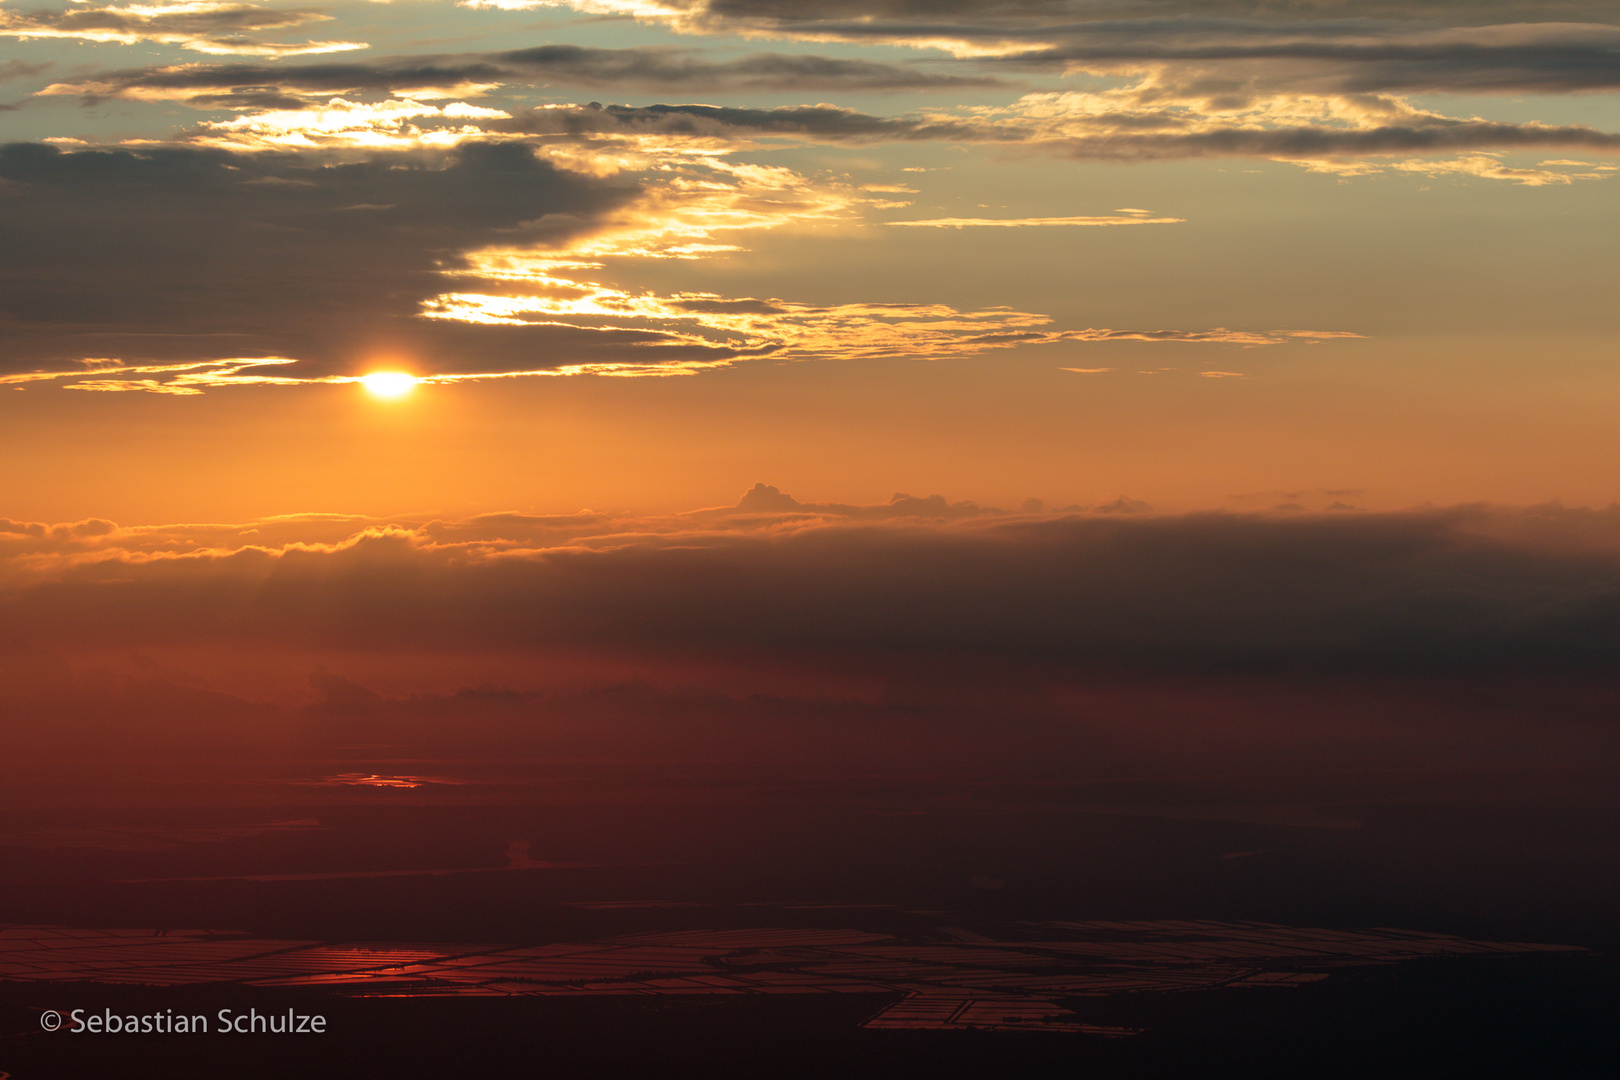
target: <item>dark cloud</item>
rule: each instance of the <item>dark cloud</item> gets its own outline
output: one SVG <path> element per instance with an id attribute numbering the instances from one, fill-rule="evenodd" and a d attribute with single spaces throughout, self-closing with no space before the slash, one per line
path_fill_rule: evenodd
<path id="1" fill-rule="evenodd" d="M 938 74 L 920 65 L 901 65 L 796 54 L 759 53 L 724 62 L 712 62 L 675 49 L 593 49 L 564 45 L 549 45 L 495 55 L 496 60 L 534 78 L 581 86 L 662 88 L 682 86 L 769 91 L 821 89 L 872 90 L 912 90 L 996 85 L 999 81 L 981 74 Z"/>
<path id="2" fill-rule="evenodd" d="M 1480 121 L 1456 121 L 1430 124 L 1399 124 L 1357 129 L 1300 126 L 1270 130 L 1238 128 L 1182 133 L 1117 133 L 1052 142 L 1051 148 L 1076 157 L 1130 160 L 1235 155 L 1286 158 L 1403 154 L 1446 154 L 1474 150 L 1503 150 L 1572 147 L 1611 152 L 1620 148 L 1620 135 L 1574 125 L 1509 124 Z"/>
<path id="3" fill-rule="evenodd" d="M 1215 93 L 1240 88 L 1345 93 L 1396 92 L 1553 93 L 1607 90 L 1620 86 L 1620 31 L 1590 26 L 1497 26 L 1468 31 L 1359 22 L 1306 25 L 1202 20 L 1172 23 L 1160 21 L 1099 24 L 1042 36 L 1048 44 L 991 61 L 996 64 L 1041 67 L 1078 66 L 1098 69 L 1151 64 L 1203 71 L 1198 79 Z"/>
<path id="4" fill-rule="evenodd" d="M 1617 43 L 1610 25 L 1620 16 L 1614 4 L 1597 0 L 1501 2 L 1461 0 L 1412 3 L 1347 0 L 1259 3 L 1239 0 L 1001 0 L 983 4 L 944 0 L 831 0 L 806 4 L 770 0 L 676 0 L 670 20 L 685 28 L 721 32 L 755 28 L 815 39 L 931 46 L 948 41 L 981 54 L 980 64 L 1056 70 L 1071 64 L 1106 69 L 1148 64 L 1215 67 L 1247 65 L 1271 79 L 1324 92 L 1425 92 L 1510 93 L 1611 89 L 1617 85 Z"/>
<path id="5" fill-rule="evenodd" d="M 679 105 L 658 104 L 640 107 L 611 105 L 600 108 L 539 108 L 510 120 L 491 123 L 493 130 L 545 135 L 640 134 L 680 135 L 734 139 L 756 134 L 833 141 L 1016 141 L 1028 137 L 1028 129 L 944 118 L 884 118 L 832 105 L 794 106 L 766 109 L 685 104 Z"/>
<path id="6" fill-rule="evenodd" d="M 147 15 L 114 7 L 73 7 L 54 15 L 38 14 L 31 17 L 30 27 L 95 32 L 138 33 L 159 30 L 179 32 L 198 36 L 255 30 L 288 28 L 328 18 L 324 13 L 308 10 L 271 9 L 252 4 L 219 4 Z M 14 21 L 7 28 L 20 30 Z"/>
<path id="7" fill-rule="evenodd" d="M 1177 18 L 1217 16 L 1278 18 L 1302 21 L 1354 18 L 1400 18 L 1429 21 L 1613 19 L 1617 13 L 1611 0 L 984 0 L 700 0 L 662 0 L 660 6 L 698 19 L 725 22 L 794 24 L 843 20 L 920 20 L 960 22 L 1078 21 L 1147 16 Z"/>
<path id="8" fill-rule="evenodd" d="M 1268 129 L 1248 126 L 1178 131 L 1124 131 L 1119 117 L 1102 117 L 1114 130 L 1065 133 L 1016 119 L 999 122 L 956 121 L 946 118 L 884 118 L 830 105 L 788 107 L 765 110 L 693 105 L 659 105 L 645 107 L 609 106 L 600 110 L 541 109 L 495 125 L 500 129 L 541 134 L 607 132 L 678 134 L 705 136 L 786 135 L 837 142 L 940 141 L 1022 143 L 1043 151 L 1078 157 L 1127 160 L 1231 155 L 1292 158 L 1401 154 L 1443 154 L 1475 150 L 1567 147 L 1606 151 L 1620 148 L 1620 136 L 1579 125 L 1512 124 L 1415 115 L 1410 122 L 1360 128 L 1303 125 Z M 1156 118 L 1142 121 L 1142 127 L 1166 122 Z"/>
<path id="9" fill-rule="evenodd" d="M 575 648 L 727 653 L 927 655 L 1014 659 L 1072 670 L 1379 672 L 1573 672 L 1607 678 L 1620 658 L 1620 511 L 1463 509 L 1402 513 L 1154 516 L 1146 514 L 1004 515 L 963 504 L 899 497 L 885 508 L 818 507 L 758 486 L 735 509 L 677 518 L 609 521 L 506 518 L 467 525 L 372 528 L 338 544 L 300 547 L 226 546 L 155 556 L 124 549 L 118 536 L 7 567 L 0 619 L 8 645 L 71 643 L 76 647 L 231 642 L 409 650 Z"/>
<path id="10" fill-rule="evenodd" d="M 115 41 L 125 43 L 144 41 L 178 44 L 197 51 L 215 54 L 292 55 L 303 53 L 341 51 L 365 47 L 359 42 L 324 42 L 274 43 L 258 37 L 260 33 L 288 30 L 314 22 L 328 21 L 333 17 L 320 11 L 274 8 L 248 3 L 215 3 L 192 5 L 151 6 L 79 5 L 57 12 L 38 11 L 25 13 L 0 10 L 0 35 L 21 38 L 63 38 L 99 42 Z"/>
<path id="11" fill-rule="evenodd" d="M 0 83 L 22 78 L 29 78 L 42 74 L 53 66 L 50 62 L 34 63 L 29 63 L 19 60 L 9 60 L 0 63 Z"/>
<path id="12" fill-rule="evenodd" d="M 206 783 L 239 783 L 240 772 L 307 758 L 323 770 L 397 771 L 399 759 L 475 759 L 488 762 L 565 761 L 570 786 L 587 760 L 602 768 L 591 801 L 651 780 L 643 768 L 676 768 L 678 789 L 690 792 L 697 762 L 757 780 L 763 769 L 914 779 L 929 770 L 1077 777 L 1286 773 L 1315 768 L 1581 764 L 1613 760 L 1620 649 L 1620 510 L 1458 508 L 1404 513 L 1151 516 L 1127 498 L 1081 513 L 1003 512 L 933 497 L 867 505 L 806 502 L 761 483 L 732 507 L 659 517 L 506 514 L 397 524 L 327 515 L 224 526 L 0 523 L 0 693 L 17 723 L 0 725 L 0 750 L 16 759 L 201 761 Z M 1117 801 L 1118 794 L 1052 789 L 1042 803 Z"/>
<path id="13" fill-rule="evenodd" d="M 690 49 L 644 47 L 609 49 L 552 44 L 500 53 L 384 60 L 372 63 L 325 62 L 279 65 L 239 64 L 197 65 L 105 72 L 53 87 L 51 93 L 78 93 L 89 102 L 106 97 L 174 94 L 200 107 L 283 108 L 299 97 L 370 91 L 406 93 L 420 89 L 496 84 L 555 84 L 595 89 L 789 92 L 839 90 L 876 92 L 1001 86 L 1003 81 L 988 72 L 969 70 L 943 73 L 925 63 L 895 64 L 795 54 L 756 53 L 718 62 Z"/>
<path id="14" fill-rule="evenodd" d="M 392 348 L 410 357 L 417 372 L 531 370 L 634 354 L 641 362 L 732 353 L 676 344 L 651 331 L 479 325 L 416 318 L 421 302 L 443 291 L 464 251 L 498 242 L 545 247 L 591 231 L 602 218 L 638 198 L 637 185 L 560 171 L 517 144 L 478 143 L 448 153 L 384 152 L 341 163 L 292 153 L 243 155 L 193 148 L 64 151 L 31 143 L 0 146 L 0 182 L 6 186 L 7 211 L 0 223 L 0 323 L 7 370 L 16 373 L 91 357 L 118 357 L 127 363 L 283 355 L 302 361 L 292 376 L 350 373 L 378 351 Z"/>
<path id="15" fill-rule="evenodd" d="M 630 146 L 653 160 L 637 181 L 603 178 L 553 166 L 553 159 L 590 171 L 600 146 L 567 129 L 606 119 L 631 141 L 639 132 L 600 107 L 537 110 L 560 137 L 539 149 L 459 122 L 504 116 L 491 110 L 394 102 L 212 125 L 196 135 L 232 146 L 65 151 L 27 143 L 0 149 L 0 177 L 15 215 L 0 223 L 8 264 L 0 259 L 0 337 L 9 348 L 0 384 L 51 381 L 79 390 L 195 394 L 223 386 L 351 380 L 383 364 L 439 381 L 535 374 L 671 375 L 773 354 L 798 358 L 965 355 L 1028 343 L 1125 337 L 1274 344 L 1287 335 L 1208 331 L 1041 330 L 1048 317 L 1001 308 L 969 313 L 923 304 L 815 306 L 781 299 L 624 291 L 577 275 L 607 255 L 681 257 L 696 235 L 852 218 L 865 197 L 842 180 L 813 181 L 788 170 L 739 169 L 714 158 L 711 147 Z M 288 152 L 275 147 L 325 136 L 328 117 L 342 128 L 331 150 Z M 370 138 L 415 144 L 410 150 L 364 150 Z M 432 147 L 435 134 L 465 141 L 450 151 Z M 401 121 L 402 116 L 438 125 L 436 134 Z"/>
<path id="16" fill-rule="evenodd" d="M 1248 18 L 1216 17 L 1228 13 L 1215 4 L 1180 12 L 1166 11 L 1168 5 L 1145 5 L 1143 14 L 1176 18 L 1111 19 L 1064 24 L 976 21 L 990 13 L 973 5 L 961 11 L 929 5 L 905 5 L 892 12 L 896 19 L 839 24 L 817 23 L 805 32 L 856 41 L 995 43 L 995 54 L 967 62 L 980 69 L 1059 70 L 1074 66 L 1103 70 L 1158 65 L 1205 71 L 1202 82 L 1234 81 L 1264 88 L 1331 93 L 1410 92 L 1503 93 L 1552 93 L 1606 90 L 1620 86 L 1620 31 L 1594 25 L 1536 22 L 1476 26 L 1447 20 L 1458 8 L 1435 9 L 1426 21 L 1390 17 L 1413 11 L 1339 10 L 1353 18 L 1301 19 L 1302 15 L 1334 13 L 1295 4 L 1284 10 L 1233 5 L 1230 11 Z M 582 55 L 565 66 L 600 65 L 602 86 L 637 86 L 634 68 Z M 761 66 L 782 65 L 781 78 L 794 79 L 797 57 L 761 57 Z M 904 74 L 883 72 L 866 78 L 876 88 L 905 81 Z M 792 28 L 807 14 L 796 8 L 773 16 Z M 1012 5 L 1008 14 L 1039 13 L 1045 5 Z M 914 7 L 930 18 L 914 23 L 899 20 Z M 648 61 L 648 85 L 654 85 L 661 64 Z M 863 80 L 859 72 L 841 74 L 852 88 Z M 1613 5 L 1605 5 L 1599 16 L 1614 19 Z M 728 83 L 718 68 L 707 79 Z M 683 81 L 677 70 L 667 77 L 671 83 Z M 1555 13 L 1545 9 L 1535 12 L 1544 19 Z M 812 65 L 838 63 L 815 58 Z"/>
<path id="17" fill-rule="evenodd" d="M 282 65 L 238 63 L 104 72 L 56 85 L 51 93 L 78 93 L 86 99 L 170 93 L 200 107 L 279 108 L 300 97 L 371 91 L 394 92 L 484 84 L 552 84 L 618 92 L 690 89 L 712 92 L 912 91 L 1004 85 L 993 70 L 1058 71 L 1073 65 L 1102 69 L 1161 64 L 1206 71 L 1199 82 L 1223 93 L 1282 90 L 1346 93 L 1396 92 L 1549 93 L 1612 89 L 1620 85 L 1620 35 L 1590 26 L 1502 26 L 1471 33 L 1364 20 L 1303 24 L 1207 19 L 1105 21 L 1065 27 L 1014 28 L 965 24 L 861 24 L 837 29 L 833 36 L 864 40 L 981 40 L 1013 43 L 1014 52 L 972 60 L 897 64 L 797 54 L 758 53 L 720 61 L 688 48 L 605 49 L 556 44 L 498 53 L 417 57 L 363 63 L 330 61 Z"/>

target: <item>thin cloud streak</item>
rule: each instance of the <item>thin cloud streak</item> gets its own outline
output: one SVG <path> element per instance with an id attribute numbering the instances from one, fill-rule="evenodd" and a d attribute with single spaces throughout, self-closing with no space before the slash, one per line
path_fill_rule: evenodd
<path id="1" fill-rule="evenodd" d="M 681 29 L 720 31 L 729 23 L 814 32 L 833 20 L 889 21 L 927 16 L 942 25 L 985 24 L 991 27 L 1075 23 L 1133 18 L 1197 19 L 1218 16 L 1237 18 L 1279 17 L 1302 23 L 1364 19 L 1403 19 L 1418 23 L 1443 21 L 1448 17 L 1466 22 L 1525 21 L 1532 17 L 1598 20 L 1615 15 L 1609 0 L 1320 0 L 1306 5 L 1280 0 L 1043 0 L 722 0 L 463 0 L 463 6 L 521 10 L 569 7 L 594 14 L 617 13 L 652 21 L 670 21 Z"/>
<path id="2" fill-rule="evenodd" d="M 1130 162 L 1221 157 L 1251 157 L 1304 162 L 1316 159 L 1568 148 L 1605 153 L 1620 152 L 1620 135 L 1585 126 L 1458 119 L 1415 109 L 1395 99 L 1351 103 L 1329 98 L 1265 100 L 1230 114 L 1207 114 L 1196 101 L 1162 100 L 1138 103 L 1130 98 L 1147 98 L 1147 86 L 1113 94 L 1032 94 L 1006 107 L 977 109 L 969 113 L 879 117 L 836 106 L 801 106 L 764 110 L 706 106 L 609 107 L 599 110 L 543 107 L 490 125 L 491 129 L 538 136 L 561 135 L 591 139 L 611 138 L 614 133 L 637 139 L 680 137 L 728 141 L 773 137 L 858 145 L 913 142 L 980 143 L 1075 159 Z"/>
<path id="3" fill-rule="evenodd" d="M 894 226 L 952 228 L 975 227 L 1007 227 L 1104 226 L 1184 223 L 1186 219 L 1169 217 L 1149 217 L 1134 215 L 1108 216 L 1037 217 L 996 219 L 990 218 L 950 218 L 886 221 L 885 225 Z"/>
<path id="4" fill-rule="evenodd" d="M 756 53 L 732 60 L 711 61 L 692 50 L 661 47 L 610 49 L 554 44 L 526 49 L 466 56 L 429 56 L 361 63 L 187 65 L 106 72 L 48 86 L 38 93 L 48 96 L 78 96 L 86 99 L 179 100 L 204 108 L 283 108 L 293 101 L 376 90 L 416 98 L 461 96 L 509 85 L 559 84 L 594 89 L 794 92 L 829 90 L 884 92 L 986 88 L 1006 85 L 1004 80 L 983 72 L 938 73 L 924 67 L 793 54 Z"/>

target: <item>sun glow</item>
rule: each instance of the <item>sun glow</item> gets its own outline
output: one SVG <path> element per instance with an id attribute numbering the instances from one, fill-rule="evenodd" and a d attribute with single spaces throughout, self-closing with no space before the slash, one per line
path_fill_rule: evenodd
<path id="1" fill-rule="evenodd" d="M 359 381 L 371 394 L 383 398 L 397 398 L 405 395 L 412 391 L 418 382 L 417 378 L 407 373 L 395 372 L 375 372 L 362 377 Z"/>

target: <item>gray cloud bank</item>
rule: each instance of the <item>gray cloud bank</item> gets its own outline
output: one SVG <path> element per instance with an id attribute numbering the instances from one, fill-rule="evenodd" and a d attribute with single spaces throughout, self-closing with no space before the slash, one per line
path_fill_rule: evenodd
<path id="1" fill-rule="evenodd" d="M 659 519 L 509 515 L 356 529 L 355 521 L 274 522 L 274 533 L 235 536 L 203 526 L 134 530 L 87 522 L 75 534 L 8 522 L 0 540 L 5 559 L 0 636 L 11 647 L 230 642 L 412 650 L 589 648 L 724 653 L 955 655 L 1020 659 L 1073 670 L 1561 673 L 1610 680 L 1620 657 L 1620 510 L 1462 508 L 1343 516 L 1005 514 L 961 504 L 901 497 L 885 508 L 806 504 L 758 487 L 735 508 Z M 305 527 L 312 542 L 290 542 Z"/>
<path id="2" fill-rule="evenodd" d="M 1082 69 L 1122 73 L 1150 66 L 1178 71 L 1176 79 L 1215 99 L 1269 92 L 1363 93 L 1559 93 L 1612 90 L 1620 86 L 1620 29 L 1596 25 L 1520 25 L 1451 30 L 1359 21 L 1298 25 L 1207 19 L 1121 21 L 1029 30 L 938 24 L 855 24 L 832 35 L 862 40 L 998 41 L 997 54 L 974 59 L 896 63 L 766 52 L 715 60 L 699 50 L 662 47 L 612 49 L 553 44 L 497 53 L 408 57 L 365 62 L 323 61 L 272 65 L 245 63 L 114 70 L 54 85 L 48 93 L 77 93 L 90 102 L 106 96 L 177 96 L 203 108 L 283 107 L 303 97 L 370 91 L 396 92 L 474 84 L 551 84 L 619 92 L 869 92 L 951 90 L 1004 85 L 998 74 Z"/>
<path id="3" fill-rule="evenodd" d="M 1419 28 L 1362 21 L 1303 25 L 1206 20 L 1101 23 L 1053 33 L 1030 34 L 1043 43 L 996 59 L 997 64 L 1038 67 L 1059 65 L 1101 70 L 1130 65 L 1161 65 L 1200 71 L 1211 93 L 1232 92 L 1221 80 L 1267 89 L 1341 93 L 1558 93 L 1611 90 L 1620 85 L 1620 30 L 1602 25 L 1537 24 L 1461 29 Z"/>
<path id="4" fill-rule="evenodd" d="M 830 105 L 751 109 L 698 105 L 657 105 L 644 107 L 610 106 L 600 110 L 538 110 L 492 126 L 507 130 L 537 134 L 601 132 L 649 133 L 740 137 L 750 134 L 792 136 L 836 142 L 951 141 L 1038 145 L 1042 150 L 1077 157 L 1129 160 L 1232 155 L 1299 157 L 1459 152 L 1465 150 L 1567 147 L 1607 151 L 1620 149 L 1620 136 L 1581 125 L 1518 124 L 1419 116 L 1407 122 L 1360 128 L 1303 126 L 1277 128 L 1233 127 L 1186 131 L 1143 131 L 1113 130 L 1038 138 L 1035 126 L 1015 120 L 996 122 L 943 118 L 880 117 Z"/>
<path id="5" fill-rule="evenodd" d="M 681 29 L 717 33 L 755 31 L 809 39 L 941 47 L 997 65 L 1111 67 L 1151 64 L 1194 66 L 1246 64 L 1263 66 L 1266 80 L 1329 92 L 1559 92 L 1614 88 L 1617 76 L 1615 23 L 1620 9 L 1608 2 L 1390 2 L 1253 3 L 1240 0 L 1122 0 L 1118 2 L 1011 0 L 981 4 L 911 0 L 833 0 L 804 4 L 762 0 L 671 0 L 658 15 L 625 1 L 622 9 L 641 18 L 662 19 Z"/>

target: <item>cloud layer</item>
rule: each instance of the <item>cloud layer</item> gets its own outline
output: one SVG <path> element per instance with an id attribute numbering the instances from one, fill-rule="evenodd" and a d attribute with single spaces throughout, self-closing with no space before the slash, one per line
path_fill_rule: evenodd
<path id="1" fill-rule="evenodd" d="M 1472 506 L 1393 513 L 1158 514 L 1131 498 L 1047 512 L 1034 500 L 1017 512 L 904 493 L 877 505 L 808 502 L 759 483 L 734 505 L 660 517 L 605 513 L 393 520 L 336 515 L 287 516 L 245 523 L 126 527 L 101 519 L 55 524 L 0 520 L 0 692 L 9 704 L 0 742 L 9 759 L 160 760 L 168 777 L 198 760 L 203 784 L 262 782 L 290 762 L 425 760 L 539 762 L 631 792 L 672 768 L 684 792 L 695 773 L 840 777 L 1048 776 L 1067 784 L 1104 777 L 1289 775 L 1443 768 L 1461 784 L 1473 769 L 1583 768 L 1613 758 L 1620 632 L 1620 511 Z"/>
<path id="2" fill-rule="evenodd" d="M 631 260 L 723 258 L 769 230 L 960 229 L 1182 224 L 1182 217 L 1133 211 L 975 214 L 949 203 L 885 219 L 918 191 L 757 156 L 768 151 L 926 144 L 1090 162 L 1138 163 L 1237 157 L 1280 161 L 1347 179 L 1378 173 L 1489 179 L 1538 188 L 1612 177 L 1620 135 L 1592 126 L 1458 115 L 1412 102 L 1410 93 L 1585 93 L 1616 89 L 1620 40 L 1608 6 L 1582 3 L 1273 4 L 1011 0 L 984 5 L 846 0 L 799 6 L 764 0 L 531 0 L 465 5 L 626 15 L 682 33 L 749 35 L 747 52 L 681 44 L 604 47 L 546 40 L 500 51 L 436 52 L 369 60 L 293 60 L 291 53 L 357 48 L 356 42 L 273 43 L 264 37 L 329 19 L 323 11 L 190 0 L 160 7 L 78 5 L 59 13 L 0 12 L 0 35 L 171 45 L 191 51 L 289 57 L 289 62 L 173 63 L 74 72 L 35 91 L 34 101 L 184 103 L 202 112 L 182 131 L 105 146 L 70 137 L 3 148 L 0 164 L 9 213 L 0 225 L 0 381 L 192 395 L 215 387 L 351 380 L 383 358 L 439 381 L 539 374 L 680 375 L 766 356 L 801 359 L 960 355 L 1029 344 L 1148 339 L 1249 345 L 1353 335 L 1338 327 L 1085 326 L 1014 306 L 952 307 L 919 295 L 813 303 L 787 296 L 629 286 Z M 560 104 L 543 92 L 554 85 L 610 94 L 731 95 L 745 103 Z M 883 115 L 815 98 L 891 92 L 944 95 L 955 103 Z M 837 43 L 823 55 L 751 44 L 780 39 Z M 914 47 L 911 60 L 855 56 L 858 45 Z M 800 103 L 765 109 L 745 104 L 753 94 L 806 94 Z M 1026 90 L 1030 79 L 1047 86 L 992 105 L 963 92 Z M 46 68 L 24 63 L 18 78 L 36 79 Z"/>
<path id="3" fill-rule="evenodd" d="M 1025 2 L 1021 0 L 986 5 L 844 0 L 809 5 L 666 0 L 566 0 L 580 10 L 634 15 L 687 33 L 733 33 L 855 43 L 912 46 L 1002 67 L 1119 73 L 1150 66 L 1179 69 L 1209 85 L 1224 83 L 1229 94 L 1243 87 L 1322 93 L 1402 92 L 1526 93 L 1613 89 L 1617 81 L 1615 9 L 1608 3 L 1321 3 Z M 469 6 L 524 8 L 564 6 L 565 0 L 487 0 Z"/>
<path id="4" fill-rule="evenodd" d="M 0 149 L 0 174 L 16 212 L 1 223 L 6 355 L 0 384 L 60 384 L 83 390 L 196 394 L 214 387 L 354 380 L 382 361 L 438 381 L 545 374 L 675 375 L 763 356 L 811 359 L 969 354 L 1024 345 L 1105 340 L 1153 340 L 1262 345 L 1344 332 L 1150 328 L 1057 329 L 1045 315 L 1002 308 L 964 311 L 940 304 L 854 302 L 830 305 L 693 291 L 669 294 L 615 287 L 602 272 L 610 259 L 695 259 L 736 250 L 739 234 L 819 222 L 852 225 L 865 205 L 896 205 L 841 181 L 815 181 L 789 169 L 736 163 L 702 147 L 621 147 L 618 157 L 584 152 L 572 141 L 552 145 L 470 139 L 447 147 L 361 150 L 336 159 L 306 145 L 311 122 L 348 135 L 398 124 L 394 111 L 357 106 L 284 121 L 251 117 L 215 128 L 225 145 L 98 150 L 15 144 Z M 1063 221 L 1093 224 L 1175 223 L 1133 213 Z M 456 109 L 415 106 L 413 111 L 456 120 Z M 237 139 L 262 141 L 252 154 L 230 147 Z"/>
<path id="5" fill-rule="evenodd" d="M 382 649 L 551 648 L 963 655 L 1018 658 L 1080 670 L 1384 672 L 1507 671 L 1605 674 L 1620 654 L 1620 511 L 1462 509 L 1298 517 L 1118 514 L 1125 501 L 1084 512 L 1015 514 L 911 496 L 869 507 L 805 504 L 761 484 L 736 506 L 665 518 L 495 515 L 461 521 L 379 523 L 345 519 L 281 519 L 248 525 L 126 529 L 98 520 L 60 527 L 0 522 L 6 636 L 11 647 L 277 642 Z"/>

